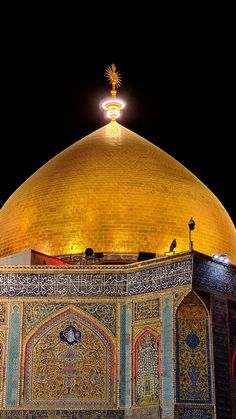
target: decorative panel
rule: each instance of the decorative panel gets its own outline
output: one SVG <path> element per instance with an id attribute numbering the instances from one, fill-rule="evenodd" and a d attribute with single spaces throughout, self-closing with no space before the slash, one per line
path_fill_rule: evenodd
<path id="1" fill-rule="evenodd" d="M 178 408 L 176 412 L 175 417 L 177 419 L 213 419 L 213 415 L 211 409 L 205 408 L 197 408 L 193 407 L 195 408 Z"/>
<path id="2" fill-rule="evenodd" d="M 135 396 L 136 404 L 141 405 L 146 405 L 150 404 L 155 403 L 159 400 L 159 353 L 159 339 L 155 332 L 149 329 L 146 329 L 136 338 L 134 346 L 134 368 L 135 390 Z"/>
<path id="3" fill-rule="evenodd" d="M 46 303 L 25 303 L 24 306 L 24 335 L 26 336 L 44 320 L 50 315 L 61 309 L 67 305 L 65 304 L 60 304 L 56 303 L 50 304 Z"/>
<path id="4" fill-rule="evenodd" d="M 234 301 L 228 303 L 229 321 L 230 342 L 231 364 L 231 387 L 232 401 L 233 413 L 233 417 L 236 417 L 236 302 L 232 302 Z"/>
<path id="5" fill-rule="evenodd" d="M 13 410 L 9 411 L 0 411 L 0 419 L 122 419 L 126 417 L 124 411 L 106 410 L 100 410 L 102 411 L 94 410 L 60 410 Z"/>
<path id="6" fill-rule="evenodd" d="M 7 341 L 6 340 L 6 328 L 0 328 L 0 340 L 3 342 Z"/>
<path id="7" fill-rule="evenodd" d="M 208 322 L 208 315 L 201 301 L 196 297 L 194 293 L 190 293 L 182 302 L 177 312 L 176 325 L 176 396 L 177 402 L 204 403 L 211 403 L 211 379 L 210 356 Z"/>
<path id="8" fill-rule="evenodd" d="M 129 407 L 131 404 L 131 322 L 132 324 L 130 305 L 128 304 L 121 304 L 120 321 L 120 405 L 123 407 Z"/>
<path id="9" fill-rule="evenodd" d="M 16 406 L 17 404 L 18 389 L 19 369 L 19 363 L 20 341 L 20 307 L 18 304 L 14 304 L 11 306 L 9 328 L 8 351 L 7 371 L 6 390 L 6 406 Z"/>
<path id="10" fill-rule="evenodd" d="M 236 268 L 232 266 L 229 270 L 229 266 L 215 262 L 212 258 L 194 253 L 193 274 L 193 285 L 194 289 L 211 290 L 221 292 L 228 296 L 236 295 Z"/>
<path id="11" fill-rule="evenodd" d="M 102 323 L 111 331 L 114 336 L 116 335 L 116 304 L 95 304 L 90 303 L 86 304 L 76 304 L 76 306 L 80 308 L 82 310 L 89 313 L 91 315 L 97 319 Z"/>
<path id="12" fill-rule="evenodd" d="M 7 323 L 6 322 L 6 304 L 4 303 L 0 303 L 0 325 L 3 324 Z"/>
<path id="13" fill-rule="evenodd" d="M 144 301 L 136 303 L 135 304 L 135 316 L 134 320 L 136 321 L 141 320 L 150 319 L 154 318 L 159 317 L 159 299 L 156 299 L 152 300 Z"/>
<path id="14" fill-rule="evenodd" d="M 1 271 L 0 276 L 0 296 L 7 296 L 12 297 L 16 296 L 37 297 L 93 296 L 106 295 L 110 297 L 142 294 L 192 283 L 192 261 L 190 256 L 188 260 L 172 263 L 147 269 L 143 269 L 136 272 L 127 273 L 124 268 L 117 270 L 117 272 L 102 272 L 98 273 L 92 272 L 78 273 L 74 273 L 75 267 L 71 273 L 69 267 L 65 268 L 59 273 L 49 268 L 43 267 L 43 272 L 24 272 L 18 273 Z"/>
<path id="15" fill-rule="evenodd" d="M 231 418 L 231 412 L 232 406 L 231 402 L 230 363 L 229 355 L 230 351 L 228 322 L 228 312 L 227 301 L 223 299 L 212 297 L 212 311 L 213 333 L 214 355 L 215 386 L 216 388 L 216 408 L 217 416 L 221 419 L 226 419 Z"/>
<path id="16" fill-rule="evenodd" d="M 3 341 L 2 343 L 0 339 L 0 406 L 2 405 L 3 387 L 3 378 L 4 362 L 4 350 Z"/>
<path id="17" fill-rule="evenodd" d="M 108 405 L 112 406 L 114 402 L 115 386 L 114 378 L 115 374 L 115 361 L 114 344 L 108 335 L 95 323 L 81 313 L 70 309 L 57 315 L 41 326 L 29 340 L 26 347 L 26 371 L 25 384 L 26 404 L 45 406 L 62 407 L 66 406 L 74 408 L 78 403 L 80 407 L 87 406 Z"/>
<path id="18" fill-rule="evenodd" d="M 163 415 L 173 417 L 173 397 L 174 399 L 173 390 L 173 363 L 172 359 L 173 357 L 172 342 L 173 338 L 172 325 L 172 309 L 173 311 L 172 303 L 172 299 L 169 295 L 163 298 L 162 307 L 163 305 L 162 312 L 162 387 L 162 395 Z"/>
<path id="19" fill-rule="evenodd" d="M 24 335 L 26 335 L 32 330 L 40 323 L 50 315 L 54 313 L 59 310 L 74 305 L 72 304 L 60 303 L 49 304 L 47 303 L 26 303 L 24 306 Z M 116 304 L 94 304 L 92 303 L 84 304 L 74 304 L 75 306 L 88 313 L 97 319 L 102 323 L 115 335 L 116 333 Z"/>

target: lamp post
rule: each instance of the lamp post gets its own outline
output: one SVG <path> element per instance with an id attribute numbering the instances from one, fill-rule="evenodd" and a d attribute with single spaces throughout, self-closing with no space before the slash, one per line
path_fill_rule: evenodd
<path id="1" fill-rule="evenodd" d="M 195 222 L 192 218 L 192 216 L 188 223 L 189 229 L 189 250 L 192 251 L 193 251 L 193 242 L 191 238 L 191 231 L 193 231 L 195 227 Z"/>

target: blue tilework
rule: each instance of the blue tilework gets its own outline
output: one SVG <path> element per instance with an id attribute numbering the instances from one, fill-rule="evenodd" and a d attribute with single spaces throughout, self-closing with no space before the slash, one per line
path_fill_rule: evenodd
<path id="1" fill-rule="evenodd" d="M 163 402 L 173 402 L 173 389 L 172 366 L 172 313 L 171 302 L 170 298 L 164 298 L 163 303 L 163 320 L 162 325 L 163 323 L 162 334 L 162 345 L 163 351 L 162 356 L 163 366 L 162 364 L 163 370 Z"/>
<path id="2" fill-rule="evenodd" d="M 20 329 L 20 315 L 19 306 L 15 303 L 12 307 L 12 311 L 10 317 L 9 333 L 8 354 L 7 377 L 6 400 L 6 406 L 17 406 L 17 386 L 18 382 L 19 360 L 19 351 Z"/>
<path id="3" fill-rule="evenodd" d="M 128 306 L 128 304 L 122 304 L 121 307 L 120 332 L 120 343 L 121 341 L 120 348 L 120 405 L 123 407 L 127 407 L 131 405 L 131 357 L 130 353 L 131 335 L 131 321 Z"/>
<path id="4" fill-rule="evenodd" d="M 206 335 L 206 352 L 205 357 L 206 355 L 207 369 L 207 376 L 204 378 L 208 379 L 203 388 L 207 385 L 207 393 L 204 399 L 201 398 L 201 395 L 199 395 L 199 399 L 196 398 L 196 396 L 193 398 L 188 398 L 187 395 L 191 396 L 190 390 L 188 393 L 186 391 L 186 398 L 182 399 L 180 395 L 181 384 L 184 385 L 181 383 L 180 370 L 180 365 L 179 367 L 180 359 L 179 353 L 180 337 L 178 331 L 178 320 L 176 320 L 176 401 L 179 403 L 186 403 L 205 404 L 212 403 L 211 378 L 211 366 L 209 334 L 209 326 L 207 321 L 205 328 L 206 327 L 205 331 Z M 191 348 L 194 352 L 195 346 L 190 345 Z M 196 363 L 198 368 L 198 357 L 196 357 Z M 193 388 L 196 387 L 193 381 Z M 195 364 L 191 367 L 195 368 Z M 189 346 L 188 342 L 185 343 Z M 188 335 L 187 339 L 190 336 Z M 190 389 L 191 391 L 191 386 Z"/>
<path id="5" fill-rule="evenodd" d="M 180 419 L 210 419 L 213 417 L 211 411 L 207 409 L 203 408 L 185 408 L 183 409 L 179 409 L 177 418 Z"/>

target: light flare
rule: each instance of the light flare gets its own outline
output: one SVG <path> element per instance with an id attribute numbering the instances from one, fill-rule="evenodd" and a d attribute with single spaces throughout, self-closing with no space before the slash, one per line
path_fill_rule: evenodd
<path id="1" fill-rule="evenodd" d="M 105 115 L 110 119 L 113 121 L 120 117 L 121 113 L 120 112 L 126 105 L 124 101 L 116 98 L 117 92 L 117 88 L 121 86 L 121 77 L 114 64 L 111 64 L 113 65 L 107 67 L 105 71 L 106 76 L 109 82 L 112 86 L 111 94 L 111 98 L 107 100 L 104 100 L 101 104 L 102 109 L 105 110 Z"/>

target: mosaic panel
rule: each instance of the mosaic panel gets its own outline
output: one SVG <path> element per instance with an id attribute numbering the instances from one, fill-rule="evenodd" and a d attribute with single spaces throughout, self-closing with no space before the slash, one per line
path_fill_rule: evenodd
<path id="1" fill-rule="evenodd" d="M 186 287 L 180 291 L 179 290 L 175 290 L 177 291 L 173 293 L 173 306 L 174 312 L 176 311 L 181 302 L 184 298 L 185 297 L 192 291 L 192 287 Z"/>
<path id="2" fill-rule="evenodd" d="M 135 314 L 135 320 L 141 320 L 155 318 L 159 316 L 159 299 L 154 299 L 156 300 L 151 300 L 135 303 L 135 310 L 134 308 Z"/>
<path id="3" fill-rule="evenodd" d="M 42 304 L 32 303 L 30 304 L 25 304 L 24 307 L 24 335 L 26 336 L 33 329 L 42 321 L 48 317 L 48 315 L 52 314 L 57 311 L 66 306 L 66 304 L 56 304 L 58 303 L 50 304 Z"/>
<path id="4" fill-rule="evenodd" d="M 51 304 L 43 304 L 32 303 L 24 305 L 24 334 L 25 336 L 32 330 L 41 322 L 45 319 L 50 315 L 63 308 L 68 306 L 68 304 L 61 304 L 57 303 Z M 102 323 L 116 336 L 116 304 L 94 304 L 90 303 L 88 304 L 75 304 L 75 306 L 88 313 L 97 319 Z"/>
<path id="5" fill-rule="evenodd" d="M 187 260 L 178 262 L 130 273 L 70 273 L 68 268 L 67 273 L 48 273 L 46 270 L 42 273 L 0 273 L 0 296 L 7 296 L 11 297 L 18 296 L 34 297 L 38 296 L 43 297 L 50 296 L 54 297 L 75 296 L 93 296 L 97 295 L 118 296 L 132 295 L 141 294 L 168 288 L 177 287 L 181 285 L 191 284 L 192 278 L 192 264 L 191 260 Z"/>
<path id="6" fill-rule="evenodd" d="M 233 413 L 233 417 L 236 417 L 236 302 L 230 302 L 228 303 L 229 323 L 230 340 L 231 360 L 231 373 L 232 381 L 231 379 L 232 385 L 232 397 Z"/>
<path id="7" fill-rule="evenodd" d="M 0 303 L 0 324 L 5 324 L 6 322 L 6 305 L 4 303 Z"/>
<path id="8" fill-rule="evenodd" d="M 231 397 L 230 356 L 229 358 L 230 348 L 228 332 L 228 309 L 226 300 L 212 296 L 212 327 L 213 333 L 214 355 L 215 386 L 216 392 L 216 409 L 217 417 L 224 419 L 231 417 L 232 402 Z"/>
<path id="9" fill-rule="evenodd" d="M 26 402 L 35 405 L 40 404 L 45 406 L 50 405 L 61 407 L 67 405 L 72 407 L 78 403 L 81 408 L 83 405 L 112 404 L 114 389 L 114 377 L 115 371 L 114 348 L 110 338 L 92 322 L 87 318 L 82 315 L 71 310 L 67 310 L 66 312 L 59 314 L 38 329 L 34 335 L 30 338 L 26 348 L 26 378 L 25 382 L 26 394 Z"/>
<path id="10" fill-rule="evenodd" d="M 125 406 L 126 407 L 130 406 L 131 402 L 131 342 L 131 321 L 129 308 L 129 304 L 122 304 L 121 307 L 120 333 L 120 393 L 120 402 L 121 406 Z"/>
<path id="11" fill-rule="evenodd" d="M 106 379 L 105 375 L 106 367 L 106 356 L 105 349 L 102 342 L 95 334 L 78 322 L 70 319 L 56 326 L 43 336 L 33 348 L 33 353 L 32 396 L 33 400 L 57 400 L 61 398 L 67 399 L 72 398 L 81 399 L 104 399 L 106 396 Z"/>
<path id="12" fill-rule="evenodd" d="M 1 341 L 5 341 L 6 339 L 6 331 L 7 330 L 4 329 L 0 330 L 0 339 Z"/>
<path id="13" fill-rule="evenodd" d="M 212 419 L 213 417 L 211 410 L 206 408 L 179 408 L 177 412 L 176 417 L 178 419 Z"/>
<path id="14" fill-rule="evenodd" d="M 88 313 L 104 324 L 113 334 L 115 337 L 116 333 L 116 304 L 94 304 L 88 303 L 90 304 L 76 304 L 77 307 Z"/>
<path id="15" fill-rule="evenodd" d="M 190 260 L 180 262 L 172 263 L 162 266 L 158 266 L 154 268 L 142 270 L 137 272 L 128 273 L 127 275 L 128 295 L 140 294 L 179 286 L 184 285 L 191 283 L 192 279 L 192 261 Z"/>
<path id="16" fill-rule="evenodd" d="M 136 339 L 134 347 L 134 372 L 136 395 L 136 403 L 139 405 L 146 405 L 157 402 L 159 397 L 159 339 L 151 330 L 147 329 Z"/>
<path id="17" fill-rule="evenodd" d="M 133 328 L 133 336 L 135 340 L 140 334 L 141 334 L 145 327 L 149 327 L 152 330 L 159 336 L 161 335 L 161 328 L 160 319 L 156 319 L 153 321 L 145 321 L 134 323 Z"/>
<path id="18" fill-rule="evenodd" d="M 0 340 L 0 405 L 2 405 L 2 400 L 3 384 L 3 368 L 4 364 L 3 357 L 3 344 Z"/>
<path id="19" fill-rule="evenodd" d="M 211 379 L 210 362 L 209 343 L 208 320 L 208 316 L 203 305 L 195 295 L 191 292 L 183 301 L 178 309 L 176 323 L 176 388 L 177 402 L 211 403 Z"/>
<path id="20" fill-rule="evenodd" d="M 212 289 L 213 291 L 217 291 L 222 292 L 230 296 L 236 295 L 236 268 L 231 266 L 230 268 L 214 261 L 194 253 L 193 274 L 193 284 L 195 288 L 208 289 Z"/>
<path id="21" fill-rule="evenodd" d="M 18 378 L 19 364 L 19 359 L 20 337 L 20 309 L 19 305 L 15 304 L 11 307 L 12 310 L 10 314 L 9 334 L 8 351 L 7 379 L 6 400 L 6 406 L 15 406 L 17 403 Z"/>
<path id="22" fill-rule="evenodd" d="M 124 419 L 125 415 L 123 411 L 112 411 L 104 410 L 100 411 L 96 410 L 90 411 L 88 410 L 84 411 L 78 410 L 58 411 L 60 410 L 55 411 L 49 410 L 50 411 L 29 410 L 19 411 L 15 410 L 13 411 L 0 411 L 0 419 Z"/>
<path id="23" fill-rule="evenodd" d="M 172 417 L 174 413 L 173 410 L 173 372 L 172 357 L 173 359 L 172 344 L 173 333 L 172 330 L 172 299 L 169 295 L 163 298 L 162 311 L 163 309 L 162 316 L 162 367 L 163 371 L 162 380 L 162 404 L 163 416 Z"/>

